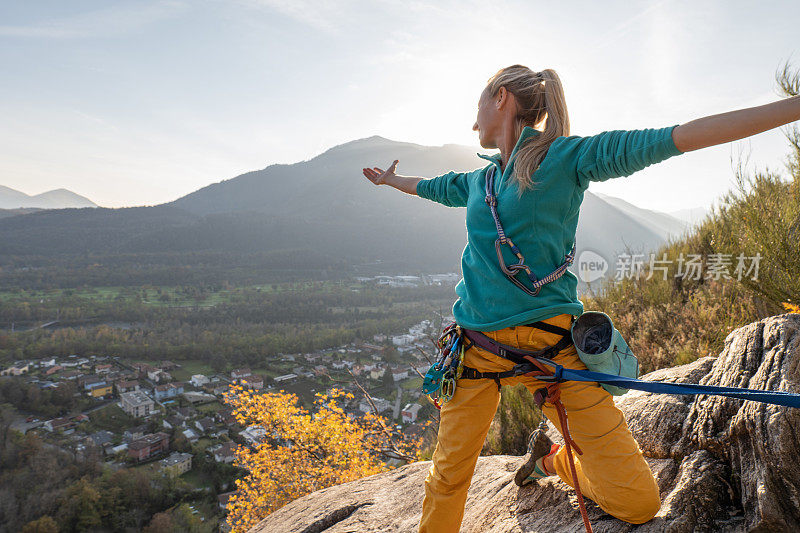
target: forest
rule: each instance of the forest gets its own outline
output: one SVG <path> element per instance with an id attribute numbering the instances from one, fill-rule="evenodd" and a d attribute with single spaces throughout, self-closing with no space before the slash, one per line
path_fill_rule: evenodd
<path id="1" fill-rule="evenodd" d="M 155 286 L 7 291 L 0 294 L 0 360 L 6 365 L 16 360 L 71 355 L 112 355 L 127 359 L 201 360 L 218 369 L 244 365 L 260 366 L 277 354 L 319 350 L 359 340 L 367 340 L 378 334 L 399 334 L 415 323 L 438 314 L 449 313 L 453 298 L 453 286 L 429 286 L 394 288 L 371 283 L 318 281 L 241 287 L 214 285 L 159 287 Z M 38 327 L 51 322 L 56 323 L 46 327 Z"/>

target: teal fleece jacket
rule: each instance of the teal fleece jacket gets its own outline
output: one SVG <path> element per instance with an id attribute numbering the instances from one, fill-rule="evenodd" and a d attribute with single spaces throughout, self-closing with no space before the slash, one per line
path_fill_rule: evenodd
<path id="1" fill-rule="evenodd" d="M 566 313 L 578 316 L 584 312 L 583 304 L 577 297 L 577 276 L 568 270 L 558 280 L 544 285 L 537 296 L 530 296 L 506 278 L 500 269 L 494 245 L 498 234 L 489 208 L 485 201 L 485 177 L 492 165 L 496 166 L 495 183 L 499 217 L 507 234 L 521 250 L 526 263 L 539 280 L 561 264 L 574 243 L 580 208 L 586 190 L 591 182 L 629 175 L 650 165 L 682 153 L 675 146 L 671 134 L 675 126 L 657 129 L 607 131 L 590 137 L 559 137 L 552 144 L 533 176 L 535 188 L 526 190 L 519 198 L 516 184 L 511 177 L 515 154 L 528 138 L 539 134 L 538 130 L 525 126 L 501 176 L 499 154 L 478 156 L 491 162 L 488 166 L 467 172 L 450 172 L 434 178 L 421 180 L 416 187 L 417 196 L 451 207 L 466 207 L 467 242 L 462 255 L 462 278 L 454 289 L 458 297 L 452 309 L 456 323 L 468 329 L 490 331 L 526 324 Z M 507 246 L 502 246 L 506 264 L 516 263 L 517 259 Z M 516 277 L 533 291 L 533 286 L 523 272 Z"/>

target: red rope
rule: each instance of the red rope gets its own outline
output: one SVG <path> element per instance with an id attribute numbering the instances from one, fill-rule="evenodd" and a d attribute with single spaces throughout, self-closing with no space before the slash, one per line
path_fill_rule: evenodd
<path id="1" fill-rule="evenodd" d="M 561 432 L 565 441 L 570 469 L 576 492 L 580 511 L 587 533 L 592 533 L 592 527 L 588 517 L 581 489 L 579 483 L 572 453 L 572 448 L 580 455 L 582 455 L 582 451 L 572 438 L 569 429 L 566 410 L 563 405 L 560 399 L 560 382 L 546 384 L 547 396 L 544 401 L 549 401 L 556 409 L 561 427 Z M 542 370 L 528 373 L 526 376 L 532 376 L 551 375 L 552 373 L 543 365 L 531 357 L 526 356 L 526 358 Z"/>
<path id="2" fill-rule="evenodd" d="M 547 386 L 548 394 L 547 400 L 551 402 L 556 408 L 558 415 L 567 449 L 568 460 L 573 481 L 577 496 L 580 511 L 587 533 L 592 533 L 592 527 L 588 517 L 581 489 L 578 480 L 572 452 L 573 446 L 578 454 L 582 456 L 582 451 L 577 446 L 571 436 L 569 430 L 566 411 L 560 399 L 560 392 L 559 383 L 555 383 Z"/>

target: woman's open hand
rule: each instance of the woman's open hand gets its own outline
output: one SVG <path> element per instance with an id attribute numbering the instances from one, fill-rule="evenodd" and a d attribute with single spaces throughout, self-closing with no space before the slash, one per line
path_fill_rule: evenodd
<path id="1" fill-rule="evenodd" d="M 391 166 L 385 171 L 378 167 L 368 168 L 364 168 L 363 171 L 364 175 L 375 185 L 381 185 L 386 183 L 388 179 L 396 176 L 394 171 L 395 171 L 397 164 L 399 160 L 394 160 Z"/>
<path id="2" fill-rule="evenodd" d="M 394 173 L 399 160 L 394 160 L 390 167 L 385 171 L 378 167 L 368 168 L 363 169 L 364 174 L 374 185 L 381 185 L 386 184 L 408 194 L 416 195 L 416 185 L 424 178 L 408 176 L 401 176 Z"/>

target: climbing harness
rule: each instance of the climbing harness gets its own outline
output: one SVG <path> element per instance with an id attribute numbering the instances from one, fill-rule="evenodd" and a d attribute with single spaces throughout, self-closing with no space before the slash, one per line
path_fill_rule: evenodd
<path id="1" fill-rule="evenodd" d="M 525 265 L 525 260 L 520 250 L 506 234 L 501 224 L 497 210 L 497 198 L 494 192 L 494 175 L 496 167 L 492 166 L 487 173 L 485 184 L 485 201 L 489 206 L 497 229 L 498 237 L 495 242 L 495 247 L 500 267 L 505 276 L 518 287 L 531 296 L 537 296 L 542 286 L 559 278 L 566 272 L 568 266 L 573 263 L 576 249 L 576 243 L 574 243 L 570 252 L 566 254 L 564 262 L 544 278 L 538 279 L 529 266 Z M 518 260 L 517 264 L 507 265 L 504 260 L 502 253 L 502 245 L 508 245 Z M 524 271 L 534 287 L 532 291 L 520 281 L 516 276 L 520 271 Z"/>
<path id="2" fill-rule="evenodd" d="M 499 380 L 504 378 L 528 375 L 532 372 L 542 369 L 535 360 L 541 359 L 548 361 L 573 343 L 569 330 L 541 321 L 525 325 L 548 332 L 562 335 L 561 339 L 555 344 L 535 352 L 531 352 L 497 342 L 480 332 L 464 328 L 460 328 L 461 333 L 473 344 L 485 350 L 517 363 L 511 370 L 500 372 L 482 372 L 470 367 L 463 367 L 461 378 L 466 379 L 494 379 L 500 388 Z"/>

